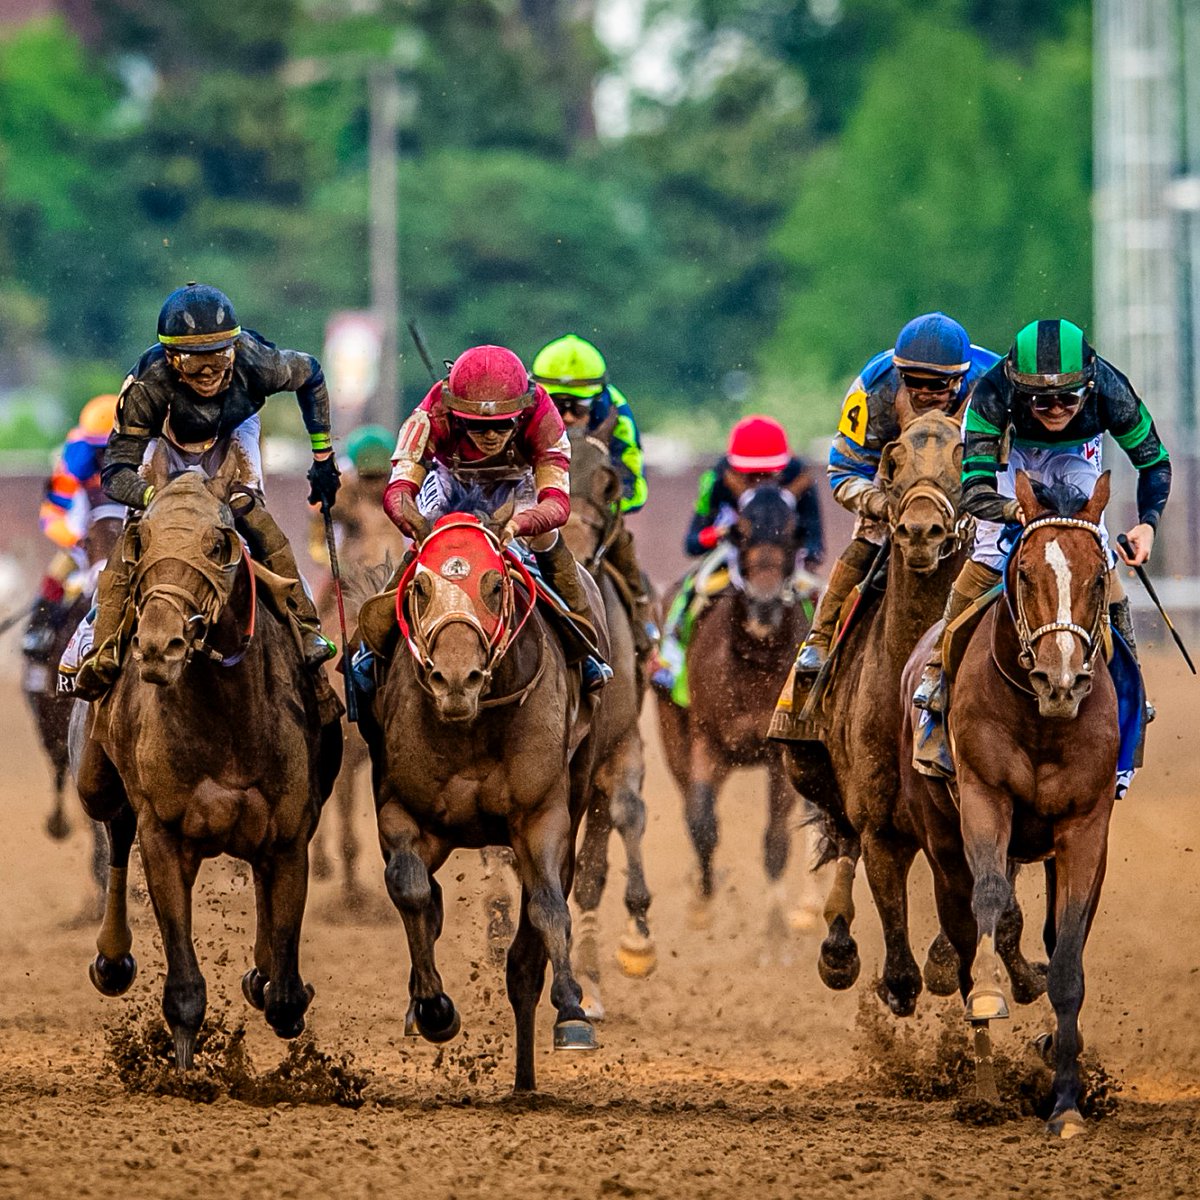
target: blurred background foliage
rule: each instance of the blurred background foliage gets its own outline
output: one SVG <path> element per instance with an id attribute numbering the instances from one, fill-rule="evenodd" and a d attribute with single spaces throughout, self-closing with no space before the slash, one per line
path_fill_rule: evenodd
<path id="1" fill-rule="evenodd" d="M 93 0 L 87 22 L 50 15 L 0 31 L 0 394 L 0 445 L 25 446 L 56 437 L 89 394 L 114 388 L 152 336 L 161 298 L 190 277 L 213 282 L 231 294 L 244 323 L 278 342 L 319 352 L 330 311 L 367 306 L 367 71 L 388 62 L 402 78 L 400 238 L 404 315 L 420 318 L 435 354 L 449 357 L 475 341 L 502 340 L 529 358 L 542 342 L 570 328 L 597 340 L 648 427 L 714 436 L 741 411 L 764 408 L 785 417 L 800 439 L 829 431 L 845 384 L 911 315 L 939 306 L 962 320 L 975 340 L 1001 350 L 1024 321 L 1053 311 L 1090 323 L 1090 36 L 1087 0 L 666 0 L 243 0 L 230 7 L 177 0 Z M 405 402 L 415 403 L 427 383 L 414 357 L 404 357 Z M 595 32 L 616 20 L 634 32 L 604 41 Z"/>

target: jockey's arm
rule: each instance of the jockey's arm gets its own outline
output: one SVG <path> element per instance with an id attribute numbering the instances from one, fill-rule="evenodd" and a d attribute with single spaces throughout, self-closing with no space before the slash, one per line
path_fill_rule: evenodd
<path id="1" fill-rule="evenodd" d="M 147 446 L 161 430 L 166 415 L 165 409 L 161 410 L 147 389 L 136 379 L 130 376 L 122 389 L 117 409 L 116 424 L 104 450 L 101 471 L 102 488 L 110 498 L 133 509 L 144 509 L 152 496 L 153 488 L 138 474 Z"/>
<path id="2" fill-rule="evenodd" d="M 881 451 L 867 444 L 861 444 L 839 431 L 835 436 L 831 445 L 827 467 L 827 474 L 834 498 L 838 504 L 857 516 L 878 520 L 887 518 L 886 500 L 874 482 L 881 459 Z"/>
<path id="3" fill-rule="evenodd" d="M 65 460 L 59 459 L 48 481 L 39 513 L 39 525 L 44 535 L 61 549 L 71 550 L 78 541 L 78 534 L 70 519 L 70 514 L 84 485 L 69 469 Z"/>
<path id="4" fill-rule="evenodd" d="M 964 418 L 964 440 L 962 474 L 962 509 L 977 519 L 999 523 L 1016 521 L 1019 515 L 1017 502 L 1002 495 L 997 489 L 997 479 L 1001 468 L 1000 461 L 1001 445 L 1010 417 L 1009 402 L 990 381 L 985 379 L 977 384 L 968 403 Z"/>
<path id="5" fill-rule="evenodd" d="M 275 350 L 275 359 L 267 364 L 270 375 L 270 388 L 272 392 L 291 391 L 295 393 L 314 456 L 323 457 L 332 451 L 330 416 L 328 391 L 320 363 L 311 355 L 297 350 Z"/>
<path id="6" fill-rule="evenodd" d="M 622 492 L 619 502 L 620 512 L 624 514 L 640 511 L 648 499 L 648 489 L 645 473 L 644 454 L 632 409 L 623 394 L 614 388 L 610 388 L 618 414 L 611 441 L 611 455 L 613 464 L 621 478 Z"/>
<path id="7" fill-rule="evenodd" d="M 557 410 L 548 400 L 543 404 L 539 404 L 533 418 L 517 435 L 523 440 L 526 455 L 532 463 L 537 501 L 535 505 L 514 515 L 510 523 L 514 535 L 525 538 L 535 538 L 558 529 L 566 523 L 570 515 L 570 443 Z"/>
<path id="8" fill-rule="evenodd" d="M 721 489 L 719 467 L 713 467 L 700 477 L 696 504 L 684 542 L 685 553 L 693 557 L 703 556 L 711 551 L 718 543 L 724 534 L 724 530 L 715 522 L 720 509 L 718 493 Z"/>

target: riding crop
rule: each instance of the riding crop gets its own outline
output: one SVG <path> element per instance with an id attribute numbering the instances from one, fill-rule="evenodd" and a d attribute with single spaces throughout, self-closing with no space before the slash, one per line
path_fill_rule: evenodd
<path id="1" fill-rule="evenodd" d="M 328 502 L 322 500 L 321 507 L 327 551 L 338 612 L 342 646 L 342 666 L 347 720 L 355 724 L 358 719 L 357 697 L 348 652 L 348 642 L 342 585 L 337 553 L 336 540 L 331 508 Z"/>
<path id="2" fill-rule="evenodd" d="M 1159 598 L 1154 587 L 1143 566 L 1131 564 L 1141 582 L 1160 614 L 1193 675 L 1197 674 L 1196 668 L 1188 651 Z M 1132 556 L 1133 550 L 1128 537 L 1123 533 L 1117 536 L 1117 543 L 1125 553 Z"/>

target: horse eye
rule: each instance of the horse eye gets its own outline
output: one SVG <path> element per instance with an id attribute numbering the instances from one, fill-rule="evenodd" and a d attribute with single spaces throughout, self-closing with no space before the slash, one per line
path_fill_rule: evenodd
<path id="1" fill-rule="evenodd" d="M 224 547 L 224 543 L 220 536 L 214 534 L 210 538 L 205 547 L 205 552 L 208 557 L 214 560 L 221 560 Z"/>

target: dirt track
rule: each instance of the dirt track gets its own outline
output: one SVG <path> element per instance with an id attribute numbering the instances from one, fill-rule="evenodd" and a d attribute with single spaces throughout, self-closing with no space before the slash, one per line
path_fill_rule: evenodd
<path id="1" fill-rule="evenodd" d="M 1069 1143 L 1051 1142 L 1033 1116 L 982 1129 L 958 1119 L 955 1102 L 900 1099 L 896 1058 L 867 1051 L 896 1023 L 854 993 L 828 993 L 815 974 L 816 936 L 796 937 L 794 966 L 762 966 L 761 780 L 738 778 L 722 799 L 721 910 L 712 932 L 693 932 L 685 918 L 690 858 L 676 796 L 652 751 L 647 859 L 661 967 L 649 982 L 629 981 L 608 969 L 602 1050 L 584 1058 L 551 1054 L 549 1009 L 539 1019 L 539 1096 L 513 1101 L 510 1018 L 500 970 L 483 960 L 476 856 L 458 856 L 446 866 L 447 926 L 439 965 L 464 1017 L 465 1035 L 444 1050 L 402 1037 L 407 959 L 400 923 L 353 925 L 331 920 L 335 885 L 314 885 L 301 963 L 317 992 L 309 1026 L 321 1051 L 354 1055 L 353 1070 L 369 1074 L 361 1108 L 251 1104 L 221 1096 L 213 1103 L 127 1092 L 106 1060 L 105 1025 L 158 1013 L 162 958 L 149 909 L 138 908 L 134 940 L 141 974 L 127 998 L 104 1001 L 85 979 L 95 928 L 67 926 L 85 898 L 85 837 L 79 829 L 64 847 L 42 834 L 49 789 L 24 710 L 11 684 L 0 693 L 8 719 L 0 946 L 0 1196 L 281 1196 L 542 1197 L 652 1196 L 973 1197 L 986 1192 L 1035 1197 L 1195 1195 L 1200 1189 L 1200 1040 L 1196 936 L 1200 921 L 1200 781 L 1194 715 L 1200 690 L 1173 658 L 1161 656 L 1150 666 L 1151 693 L 1160 706 L 1147 769 L 1117 813 L 1104 902 L 1089 949 L 1085 1030 L 1090 1050 L 1123 1085 L 1117 1112 Z M 242 1001 L 238 984 L 252 945 L 246 890 L 233 871 L 209 866 L 201 876 L 197 939 L 213 1014 L 228 1028 L 246 1021 L 247 1045 L 259 1072 L 279 1064 L 285 1049 Z M 919 1063 L 930 1064 L 937 1035 L 960 1030 L 952 1002 L 923 998 L 915 1021 Z M 1032 1071 L 1024 1044 L 1049 1021 L 1043 1000 L 998 1032 L 998 1048 Z M 864 985 L 880 961 L 877 921 L 860 878 L 858 897 Z M 925 946 L 933 931 L 923 867 L 914 876 L 914 945 Z M 605 930 L 614 938 L 620 926 L 619 860 L 603 908 Z M 382 899 L 379 862 L 371 852 L 363 878 Z M 359 817 L 370 847 L 368 805 L 364 796 Z"/>

